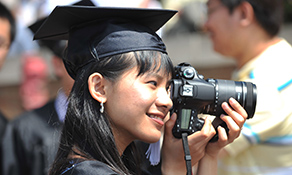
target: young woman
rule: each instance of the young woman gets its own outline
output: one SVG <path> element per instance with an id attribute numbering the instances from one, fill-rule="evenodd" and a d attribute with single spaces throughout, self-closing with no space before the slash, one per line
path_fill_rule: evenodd
<path id="1" fill-rule="evenodd" d="M 64 60 L 67 71 L 75 81 L 69 100 L 69 104 L 63 129 L 58 153 L 50 173 L 51 175 L 110 174 L 143 174 L 140 169 L 139 158 L 140 153 L 135 152 L 135 139 L 148 143 L 155 143 L 161 138 L 163 126 L 165 126 L 161 168 L 162 174 L 185 174 L 186 170 L 181 139 L 177 139 L 172 136 L 171 131 L 176 118 L 175 114 L 166 122 L 172 103 L 169 94 L 170 81 L 172 77 L 173 65 L 167 54 L 165 46 L 160 37 L 155 32 L 177 12 L 165 10 L 83 7 L 63 6 L 55 9 L 36 34 L 35 39 L 68 39 L 68 46 Z M 230 103 L 234 110 L 224 103 L 223 107 L 229 116 L 221 117 L 227 124 L 230 130 L 228 136 L 223 128 L 219 128 L 219 140 L 215 143 L 208 142 L 216 133 L 209 119 L 207 119 L 202 130 L 189 136 L 189 143 L 194 165 L 198 163 L 198 174 L 216 174 L 217 158 L 218 152 L 227 144 L 233 141 L 239 134 L 247 115 L 244 110 L 236 101 L 231 99 Z M 124 153 L 127 147 L 127 154 Z"/>

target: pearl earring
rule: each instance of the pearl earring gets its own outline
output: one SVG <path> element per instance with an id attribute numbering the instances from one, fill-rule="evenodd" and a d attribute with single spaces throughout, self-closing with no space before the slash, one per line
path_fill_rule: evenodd
<path id="1" fill-rule="evenodd" d="M 102 101 L 100 104 L 100 113 L 103 113 L 104 111 L 104 105 Z"/>

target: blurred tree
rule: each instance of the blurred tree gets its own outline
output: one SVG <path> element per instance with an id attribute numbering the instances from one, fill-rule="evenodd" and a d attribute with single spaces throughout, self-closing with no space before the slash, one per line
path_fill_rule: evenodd
<path id="1" fill-rule="evenodd" d="M 292 0 L 284 0 L 284 11 L 285 9 L 284 16 L 284 22 L 288 22 L 288 23 L 292 22 Z"/>

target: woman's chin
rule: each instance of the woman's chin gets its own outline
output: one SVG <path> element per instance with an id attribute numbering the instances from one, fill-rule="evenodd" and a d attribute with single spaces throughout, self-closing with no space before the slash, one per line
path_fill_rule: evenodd
<path id="1" fill-rule="evenodd" d="M 153 134 L 150 136 L 146 138 L 145 139 L 144 141 L 143 139 L 144 142 L 149 143 L 154 143 L 159 141 L 161 137 L 161 132 L 160 132 L 156 134 Z"/>

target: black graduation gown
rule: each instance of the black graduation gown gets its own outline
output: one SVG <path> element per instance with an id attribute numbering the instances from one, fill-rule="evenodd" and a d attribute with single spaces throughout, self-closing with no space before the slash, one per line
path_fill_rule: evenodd
<path id="1" fill-rule="evenodd" d="M 75 163 L 79 161 L 77 160 L 76 162 L 76 160 L 72 162 L 72 165 L 62 172 L 61 175 L 118 175 L 118 173 L 117 173 L 112 170 L 105 164 L 99 161 L 84 161 L 77 163 Z M 136 141 L 137 148 L 139 152 L 142 159 L 141 165 L 135 167 L 131 167 L 133 171 L 137 171 L 133 169 L 137 168 L 141 168 L 141 172 L 139 171 L 142 175 L 161 175 L 160 164 L 155 166 L 151 166 L 149 161 L 146 157 L 144 153 L 147 151 L 149 144 L 143 143 L 145 142 Z M 127 150 L 123 153 L 126 154 L 125 157 L 129 152 L 128 153 Z"/>
<path id="2" fill-rule="evenodd" d="M 0 151 L 1 149 L 0 154 L 0 175 L 2 171 L 2 148 L 1 146 L 3 138 L 4 133 L 6 128 L 7 123 L 7 119 L 0 111 Z"/>
<path id="3" fill-rule="evenodd" d="M 101 162 L 97 161 L 84 161 L 79 163 L 78 163 L 73 166 L 70 167 L 61 174 L 62 175 L 119 175 L 108 167 L 107 165 Z"/>
<path id="4" fill-rule="evenodd" d="M 148 143 L 143 142 L 139 141 L 135 141 L 136 146 L 138 153 L 140 157 L 139 160 L 140 158 L 141 165 L 140 163 L 139 167 L 142 172 L 142 175 L 161 175 L 161 162 L 162 160 L 160 158 L 160 163 L 157 165 L 151 165 L 150 161 L 146 158 L 146 153 L 148 149 L 149 145 Z M 124 153 L 125 155 L 129 154 L 128 149 L 126 149 Z M 132 169 L 135 168 L 134 166 L 133 164 Z"/>
<path id="5" fill-rule="evenodd" d="M 6 130 L 3 141 L 3 175 L 47 175 L 49 169 L 55 157 L 58 147 L 59 139 L 62 125 L 57 115 L 56 111 L 54 107 L 54 101 L 51 101 L 44 106 L 38 109 L 24 113 L 8 124 Z"/>
<path id="6" fill-rule="evenodd" d="M 4 134 L 7 123 L 7 119 L 1 112 L 0 110 L 0 139 L 2 139 Z"/>

